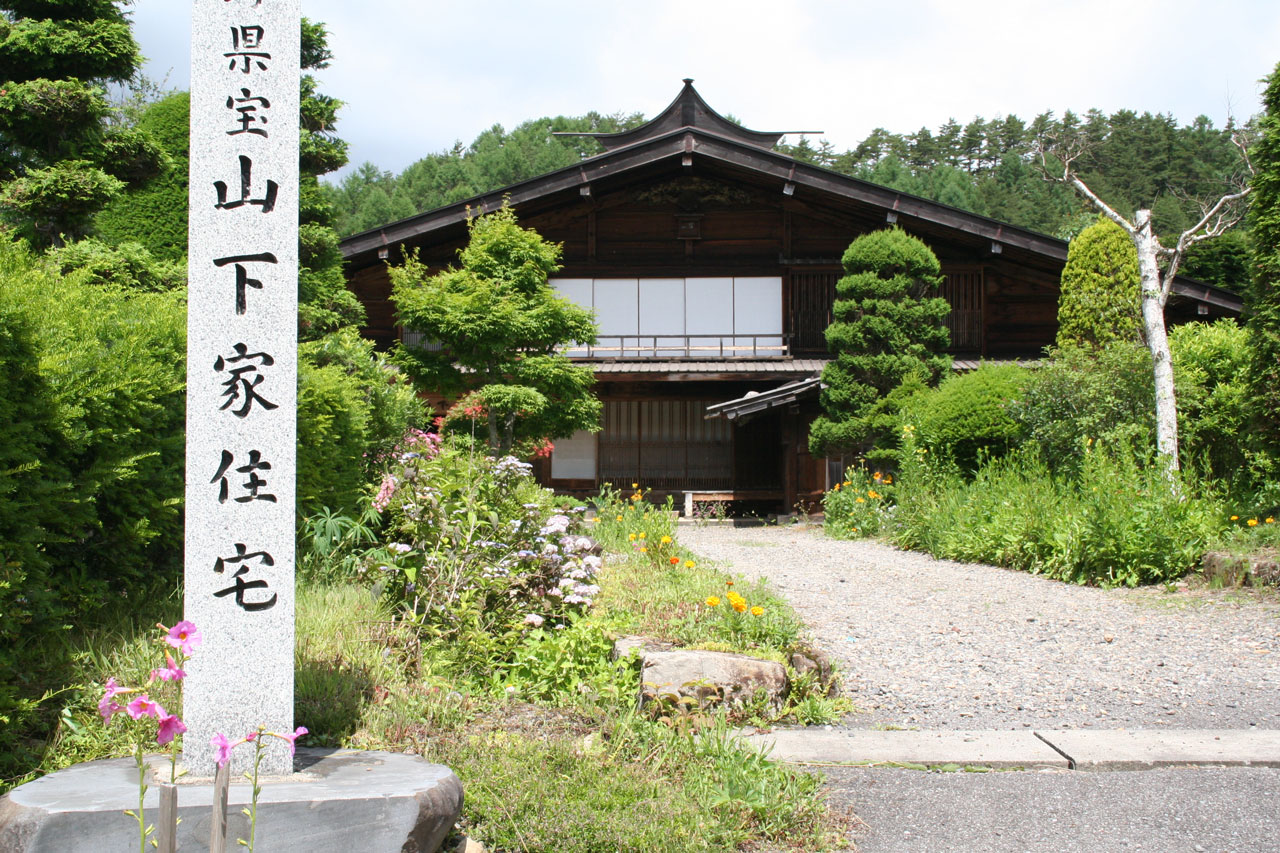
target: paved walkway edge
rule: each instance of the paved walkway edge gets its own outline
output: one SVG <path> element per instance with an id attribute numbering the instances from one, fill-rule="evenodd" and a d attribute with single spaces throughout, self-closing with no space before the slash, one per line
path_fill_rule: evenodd
<path id="1" fill-rule="evenodd" d="M 817 729 L 779 729 L 767 732 L 742 732 L 743 741 L 768 750 L 771 758 L 792 764 L 954 765 L 999 768 L 1048 768 L 1105 771 L 1135 770 L 1175 766 L 1237 766 L 1280 767 L 1280 730 L 1122 730 L 1100 731 L 1068 730 L 1027 731 L 936 731 Z"/>

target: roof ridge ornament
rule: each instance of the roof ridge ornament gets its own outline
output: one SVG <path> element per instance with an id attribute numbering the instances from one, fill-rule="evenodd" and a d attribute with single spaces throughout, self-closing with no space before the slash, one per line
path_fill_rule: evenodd
<path id="1" fill-rule="evenodd" d="M 771 149 L 788 133 L 816 134 L 822 131 L 790 131 L 770 132 L 750 130 L 721 115 L 711 108 L 693 86 L 693 78 L 682 79 L 683 86 L 676 98 L 659 114 L 641 126 L 629 130 L 611 133 L 556 131 L 552 135 L 592 137 L 598 140 L 607 152 L 659 137 L 684 128 L 692 128 L 765 149 Z"/>

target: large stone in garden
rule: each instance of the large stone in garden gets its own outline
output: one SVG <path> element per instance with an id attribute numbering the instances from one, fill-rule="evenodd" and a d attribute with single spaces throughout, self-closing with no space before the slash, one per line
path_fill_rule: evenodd
<path id="1" fill-rule="evenodd" d="M 776 712 L 781 708 L 789 687 L 785 667 L 780 663 L 740 654 L 695 650 L 678 650 L 662 651 L 641 649 L 641 703 L 645 704 L 663 696 L 691 697 L 704 706 L 723 703 L 731 707 L 741 707 L 755 701 L 760 693 L 765 709 Z"/>
<path id="2" fill-rule="evenodd" d="M 395 753 L 299 748 L 295 774 L 262 779 L 255 847 L 261 853 L 402 853 L 435 853 L 460 816 L 463 794 L 459 779 L 447 768 L 414 756 Z M 17 787 L 0 800 L 0 851 L 7 853 L 98 853 L 138 849 L 138 824 L 123 811 L 137 806 L 137 773 L 132 758 L 82 763 Z M 178 850 L 195 851 L 209 849 L 212 796 L 211 783 L 178 783 Z M 250 786 L 241 779 L 230 785 L 227 813 L 229 851 L 242 849 L 235 839 L 248 837 L 248 820 L 240 811 L 250 800 Z M 145 799 L 145 816 L 149 824 L 158 818 L 158 790 L 152 786 Z"/>

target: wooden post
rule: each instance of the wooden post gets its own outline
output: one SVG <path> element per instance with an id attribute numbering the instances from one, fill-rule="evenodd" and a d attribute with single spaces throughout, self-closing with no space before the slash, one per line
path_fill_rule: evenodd
<path id="1" fill-rule="evenodd" d="M 177 811 L 177 787 L 171 784 L 162 783 L 157 786 L 159 790 L 159 813 L 157 845 L 157 853 L 176 853 L 177 845 L 176 837 L 178 816 Z"/>
<path id="2" fill-rule="evenodd" d="M 214 781 L 210 840 L 209 849 L 210 853 L 226 853 L 227 821 L 226 814 L 228 799 L 230 774 L 231 770 L 230 762 L 226 762 L 217 768 Z"/>

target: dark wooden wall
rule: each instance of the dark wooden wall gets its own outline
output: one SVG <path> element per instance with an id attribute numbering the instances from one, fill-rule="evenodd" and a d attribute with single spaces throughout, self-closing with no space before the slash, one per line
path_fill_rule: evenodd
<path id="1" fill-rule="evenodd" d="M 854 237 L 885 224 L 862 213 L 830 209 L 722 181 L 675 179 L 621 189 L 595 197 L 572 197 L 549 209 L 520 212 L 522 224 L 563 245 L 563 277 L 698 276 L 766 275 L 783 277 L 784 330 L 795 336 L 797 355 L 822 355 L 820 328 L 824 328 L 842 253 Z M 989 254 L 962 239 L 921 234 L 943 261 L 944 272 L 983 276 L 981 347 L 957 347 L 958 352 L 996 357 L 1038 354 L 1056 336 L 1057 268 L 1045 268 L 1043 257 L 1032 267 L 1022 259 Z M 369 312 L 367 334 L 384 347 L 397 337 L 386 268 L 381 262 L 349 272 L 349 282 Z M 418 246 L 422 260 L 436 269 L 454 262 L 466 238 L 464 227 L 443 228 Z M 399 248 L 390 248 L 389 260 L 399 262 Z M 825 298 L 814 291 L 815 286 L 831 288 Z M 800 310 L 817 313 L 809 318 L 796 315 Z"/>

